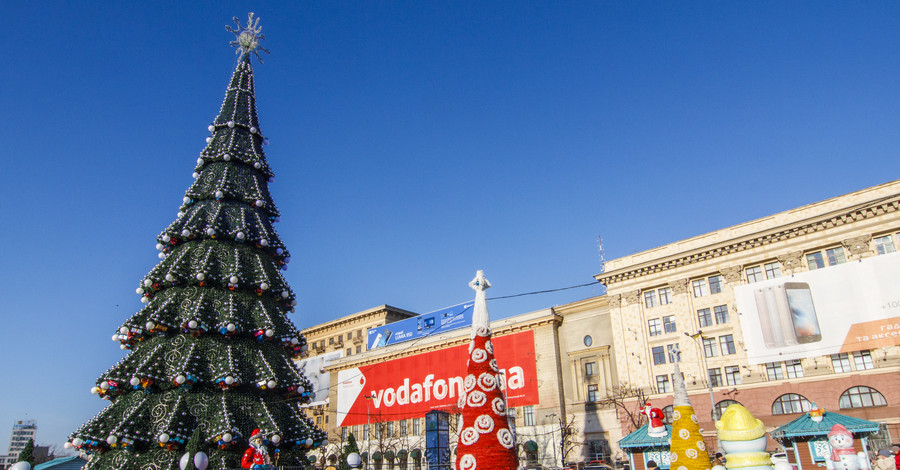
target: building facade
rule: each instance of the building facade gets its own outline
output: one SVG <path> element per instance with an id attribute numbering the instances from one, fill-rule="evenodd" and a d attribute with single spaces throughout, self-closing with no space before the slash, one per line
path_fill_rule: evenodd
<path id="1" fill-rule="evenodd" d="M 615 361 L 619 382 L 643 389 L 654 405 L 663 408 L 671 404 L 673 361 L 679 353 L 690 396 L 708 438 L 715 439 L 712 408 L 723 409 L 734 401 L 741 403 L 772 429 L 810 409 L 811 404 L 884 424 L 882 442 L 900 438 L 900 349 L 897 337 L 900 320 L 897 299 L 886 298 L 881 305 L 880 332 L 865 335 L 848 333 L 842 349 L 825 348 L 826 336 L 835 323 L 853 322 L 852 317 L 865 314 L 865 295 L 889 295 L 892 285 L 899 285 L 897 250 L 900 246 L 900 180 L 867 189 L 609 261 L 595 278 L 606 286 L 614 338 Z M 806 309 L 793 304 L 793 289 L 810 297 L 809 285 L 832 278 L 848 293 L 818 292 L 820 299 L 860 295 L 859 300 L 841 307 L 839 315 L 829 320 L 820 314 L 832 305 L 819 303 Z M 859 271 L 883 273 L 858 292 L 850 292 Z M 805 312 L 819 310 L 819 324 L 812 323 L 812 332 L 800 327 Z M 787 316 L 773 316 L 787 305 Z"/>
<path id="2" fill-rule="evenodd" d="M 6 456 L 0 457 L 0 468 L 7 468 L 18 461 L 18 457 L 20 453 L 25 447 L 28 441 L 35 438 L 37 428 L 35 420 L 19 420 L 12 426 L 11 437 Z"/>

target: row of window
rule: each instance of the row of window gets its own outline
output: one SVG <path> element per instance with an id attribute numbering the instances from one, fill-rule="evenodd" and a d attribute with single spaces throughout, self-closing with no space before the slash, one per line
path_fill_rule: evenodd
<path id="1" fill-rule="evenodd" d="M 844 263 L 846 262 L 846 256 L 842 247 L 836 247 L 805 254 L 808 270 L 813 270 Z M 766 280 L 782 277 L 780 262 L 774 261 L 760 265 L 745 267 L 744 272 L 747 283 L 754 283 Z M 703 297 L 722 292 L 724 280 L 721 275 L 715 275 L 691 281 L 691 289 L 694 297 Z M 673 302 L 672 289 L 668 287 L 644 291 L 643 296 L 645 307 L 649 309 L 654 307 L 668 304 Z M 889 235 L 873 238 L 873 247 L 878 255 L 896 252 L 896 247 L 894 239 L 895 235 Z M 900 234 L 896 235 L 900 240 Z"/>
<path id="2" fill-rule="evenodd" d="M 830 356 L 833 369 L 835 373 L 839 373 L 874 369 L 874 364 L 870 350 L 864 350 L 851 353 L 846 353 L 834 354 Z M 798 359 L 788 361 L 767 363 L 765 365 L 768 380 L 780 380 L 786 378 L 802 378 L 804 375 L 800 359 Z"/>
<path id="3" fill-rule="evenodd" d="M 719 305 L 712 308 L 705 308 L 697 310 L 698 322 L 701 328 L 727 323 L 730 321 L 728 309 L 726 305 Z M 651 337 L 670 333 L 674 333 L 677 331 L 675 315 L 668 315 L 660 318 L 653 318 L 648 320 L 648 332 Z"/>
<path id="4" fill-rule="evenodd" d="M 374 431 L 373 439 L 379 439 L 383 437 L 405 437 L 409 435 L 410 427 L 413 435 L 422 435 L 422 418 L 413 418 L 413 419 L 376 423 L 354 426 L 341 427 L 342 440 L 347 440 L 348 433 L 352 433 L 356 436 L 360 436 L 361 440 L 368 440 L 370 437 L 370 426 Z"/>

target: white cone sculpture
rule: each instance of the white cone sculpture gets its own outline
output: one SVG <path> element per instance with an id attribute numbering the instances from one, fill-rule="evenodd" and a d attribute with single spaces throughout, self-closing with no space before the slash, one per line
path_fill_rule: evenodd
<path id="1" fill-rule="evenodd" d="M 461 411 L 462 421 L 458 438 L 455 466 L 456 470 L 502 470 L 519 468 L 515 445 L 515 437 L 509 429 L 506 412 L 506 403 L 502 391 L 505 386 L 495 359 L 485 293 L 490 284 L 484 277 L 483 271 L 479 270 L 475 278 L 469 284 L 476 292 L 473 316 L 473 322 L 466 376 L 464 382 L 465 393 L 460 398 L 458 404 Z"/>

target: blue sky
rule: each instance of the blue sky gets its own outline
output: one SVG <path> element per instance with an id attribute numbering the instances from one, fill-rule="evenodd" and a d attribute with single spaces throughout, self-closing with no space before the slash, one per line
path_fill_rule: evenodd
<path id="1" fill-rule="evenodd" d="M 300 299 L 293 323 L 302 328 L 385 303 L 422 313 L 471 299 L 468 282 L 480 268 L 493 283 L 489 298 L 583 284 L 600 271 L 596 237 L 602 236 L 608 260 L 894 179 L 900 174 L 900 90 L 900 2 L 238 2 L 124 2 L 59 2 L 4 3 L 6 38 L 0 86 L 0 140 L 4 146 L 0 181 L 3 228 L 0 232 L 0 355 L 0 446 L 6 445 L 14 419 L 37 419 L 39 443 L 58 443 L 106 404 L 88 393 L 96 378 L 123 354 L 109 338 L 117 326 L 141 307 L 134 287 L 156 263 L 155 236 L 173 220 L 236 61 L 223 26 L 253 10 L 261 19 L 271 56 L 255 68 L 261 128 L 271 141 L 266 151 L 277 178 L 271 189 L 283 216 L 278 229 L 294 258 L 286 277 Z M 491 315 L 497 319 L 601 294 L 597 286 L 490 302 Z"/>

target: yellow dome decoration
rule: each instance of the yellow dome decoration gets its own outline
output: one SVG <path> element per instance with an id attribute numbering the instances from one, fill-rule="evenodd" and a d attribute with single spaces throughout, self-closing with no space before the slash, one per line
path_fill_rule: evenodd
<path id="1" fill-rule="evenodd" d="M 756 439 L 765 435 L 765 426 L 762 421 L 756 418 L 743 406 L 739 404 L 733 404 L 728 406 L 722 415 L 721 419 L 715 423 L 718 433 L 719 440 L 732 441 L 746 441 Z"/>

